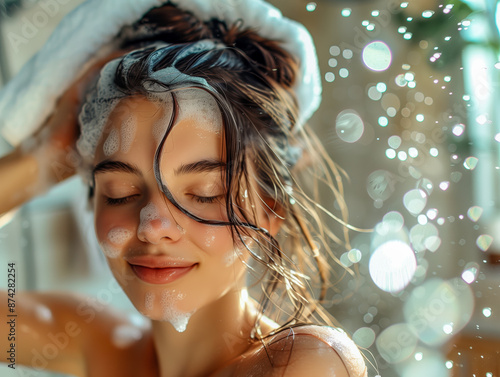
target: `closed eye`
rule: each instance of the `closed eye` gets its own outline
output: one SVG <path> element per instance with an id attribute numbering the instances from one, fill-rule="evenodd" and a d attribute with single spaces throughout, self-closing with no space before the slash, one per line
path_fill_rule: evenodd
<path id="1" fill-rule="evenodd" d="M 105 198 L 106 202 L 106 204 L 112 206 L 116 206 L 126 204 L 134 200 L 137 195 L 130 195 L 132 196 L 128 196 L 119 198 L 115 198 L 107 197 Z"/>
<path id="2" fill-rule="evenodd" d="M 214 203 L 219 199 L 223 196 L 222 195 L 216 196 L 207 197 L 199 196 L 193 194 L 191 195 L 194 200 L 199 203 L 206 203 L 211 204 L 209 203 Z"/>

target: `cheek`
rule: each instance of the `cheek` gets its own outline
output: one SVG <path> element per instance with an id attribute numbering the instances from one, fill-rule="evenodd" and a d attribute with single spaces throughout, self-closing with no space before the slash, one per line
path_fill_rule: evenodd
<path id="1" fill-rule="evenodd" d="M 128 220 L 131 216 L 121 216 L 113 211 L 97 211 L 95 217 L 95 228 L 98 241 L 106 257 L 111 258 L 115 258 L 119 256 L 126 245 L 135 236 L 134 225 Z"/>
<path id="2" fill-rule="evenodd" d="M 219 254 L 222 255 L 234 249 L 232 236 L 228 227 L 222 226 L 213 226 L 204 224 L 196 223 L 191 231 L 193 235 L 196 235 L 193 240 L 199 248 L 208 254 L 213 255 Z"/>

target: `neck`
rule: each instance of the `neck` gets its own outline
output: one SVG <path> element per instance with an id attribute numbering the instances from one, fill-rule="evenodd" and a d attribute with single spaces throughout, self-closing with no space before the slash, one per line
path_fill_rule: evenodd
<path id="1" fill-rule="evenodd" d="M 246 291 L 237 291 L 228 293 L 215 302 L 199 310 L 192 315 L 185 331 L 181 333 L 177 332 L 169 322 L 153 321 L 152 329 L 158 362 L 160 377 L 197 376 L 204 376 L 220 368 L 239 356 L 251 346 L 249 340 L 255 318 L 248 300 L 244 299 Z"/>

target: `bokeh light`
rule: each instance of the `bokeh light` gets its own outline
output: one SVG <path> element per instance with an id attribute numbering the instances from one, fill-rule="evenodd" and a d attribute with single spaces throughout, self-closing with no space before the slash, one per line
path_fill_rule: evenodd
<path id="1" fill-rule="evenodd" d="M 387 70 L 390 66 L 392 62 L 392 54 L 391 50 L 387 44 L 381 41 L 375 41 L 368 44 L 363 48 L 362 55 L 362 59 L 366 67 L 374 71 L 383 71 Z"/>
<path id="2" fill-rule="evenodd" d="M 344 110 L 337 116 L 336 123 L 336 131 L 339 138 L 344 141 L 349 143 L 353 143 L 357 141 L 362 137 L 364 130 L 364 126 L 363 121 L 359 115 L 353 110 Z"/>
<path id="3" fill-rule="evenodd" d="M 399 240 L 391 240 L 382 244 L 375 249 L 372 254 L 369 263 L 369 273 L 374 283 L 382 290 L 388 292 L 398 292 L 405 288 L 411 280 L 416 270 L 416 260 L 414 252 L 409 245 Z"/>
<path id="4" fill-rule="evenodd" d="M 441 345 L 466 326 L 472 315 L 474 308 L 474 296 L 468 284 L 459 278 L 454 278 L 446 281 L 437 278 L 433 278 L 426 281 L 419 286 L 414 288 L 404 306 L 404 315 L 407 322 L 412 330 L 423 343 L 434 346 Z"/>

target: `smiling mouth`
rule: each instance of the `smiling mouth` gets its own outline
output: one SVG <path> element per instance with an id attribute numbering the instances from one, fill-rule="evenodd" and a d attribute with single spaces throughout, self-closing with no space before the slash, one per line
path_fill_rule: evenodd
<path id="1" fill-rule="evenodd" d="M 190 266 L 178 267 L 165 267 L 163 268 L 149 267 L 138 265 L 130 264 L 132 270 L 139 279 L 147 283 L 154 284 L 166 284 L 171 283 L 175 281 L 190 272 L 197 264 L 194 264 Z"/>

